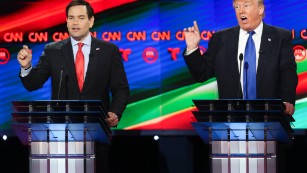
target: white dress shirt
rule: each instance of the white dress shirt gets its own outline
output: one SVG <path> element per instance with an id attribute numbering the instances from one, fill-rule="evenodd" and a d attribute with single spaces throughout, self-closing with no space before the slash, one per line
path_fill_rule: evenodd
<path id="1" fill-rule="evenodd" d="M 241 75 L 240 79 L 241 83 L 241 87 L 243 88 L 243 75 L 244 67 L 243 69 L 244 62 L 246 42 L 247 42 L 249 36 L 248 32 L 242 29 L 240 29 L 239 37 L 238 50 L 238 58 L 237 56 L 238 64 L 238 68 L 240 71 L 240 62 L 239 57 L 242 52 L 243 56 L 243 59 L 241 65 Z M 255 33 L 252 37 L 255 45 L 256 51 L 256 73 L 257 71 L 258 63 L 260 48 L 261 39 L 263 28 L 263 22 L 261 22 L 259 26 L 254 30 Z"/>

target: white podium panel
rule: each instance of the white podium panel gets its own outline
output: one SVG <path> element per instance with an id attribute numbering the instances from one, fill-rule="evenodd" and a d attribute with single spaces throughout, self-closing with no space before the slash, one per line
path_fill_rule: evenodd
<path id="1" fill-rule="evenodd" d="M 95 153 L 94 149 L 95 143 L 93 142 L 59 142 L 31 142 L 31 153 L 29 157 L 31 173 L 68 173 L 95 173 Z"/>
<path id="2" fill-rule="evenodd" d="M 212 150 L 211 154 L 212 162 L 212 173 L 227 173 L 231 172 L 240 173 L 265 173 L 265 169 L 270 173 L 276 173 L 276 158 L 277 160 L 276 145 L 277 147 L 276 141 L 266 141 L 268 142 L 260 141 L 248 141 L 250 142 L 242 141 L 212 141 Z"/>

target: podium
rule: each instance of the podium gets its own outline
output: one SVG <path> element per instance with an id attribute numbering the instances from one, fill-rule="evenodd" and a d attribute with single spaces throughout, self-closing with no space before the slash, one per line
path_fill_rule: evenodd
<path id="1" fill-rule="evenodd" d="M 197 109 L 193 113 L 197 121 L 192 123 L 195 130 L 204 142 L 209 144 L 210 156 L 211 173 L 277 173 L 278 143 L 282 143 L 291 144 L 293 137 L 293 131 L 290 124 L 295 120 L 291 116 L 284 114 L 284 103 L 280 100 L 229 100 L 192 100 Z"/>
<path id="2" fill-rule="evenodd" d="M 13 108 L 12 115 L 13 118 L 12 127 L 21 142 L 29 147 L 29 173 L 95 173 L 95 142 L 110 144 L 111 135 L 110 134 L 110 129 L 104 120 L 107 114 L 103 108 L 101 101 L 93 100 L 55 100 L 49 101 L 40 100 L 36 101 L 12 101 Z"/>

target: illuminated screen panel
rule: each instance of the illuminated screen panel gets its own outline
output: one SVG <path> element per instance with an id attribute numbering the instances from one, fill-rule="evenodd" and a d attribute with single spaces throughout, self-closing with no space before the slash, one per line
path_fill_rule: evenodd
<path id="1" fill-rule="evenodd" d="M 193 20 L 197 20 L 202 34 L 201 49 L 205 51 L 209 40 L 214 32 L 219 30 L 237 25 L 237 23 L 231 1 L 227 0 L 205 0 L 197 1 L 193 0 L 151 1 L 127 0 L 110 1 L 104 0 L 93 0 L 89 2 L 93 5 L 95 12 L 95 22 L 92 32 L 93 36 L 103 40 L 115 43 L 120 48 L 131 91 L 130 101 L 117 129 L 124 130 L 192 130 L 191 122 L 196 121 L 191 113 L 192 107 L 192 99 L 217 99 L 218 93 L 215 78 L 200 84 L 194 82 L 183 60 L 182 53 L 185 47 L 185 42 L 182 35 L 183 28 L 193 25 Z M 2 24 L 0 28 L 0 67 L 1 72 L 0 95 L 1 99 L 0 108 L 0 124 L 2 130 L 10 129 L 11 117 L 11 100 L 50 100 L 50 80 L 41 89 L 30 93 L 24 89 L 18 77 L 20 67 L 15 57 L 22 45 L 27 44 L 32 49 L 34 66 L 35 65 L 46 43 L 63 39 L 68 37 L 65 20 L 65 6 L 70 1 L 50 1 L 39 0 L 35 1 L 18 1 L 2 2 L 0 12 Z M 282 27 L 292 31 L 294 48 L 298 67 L 299 83 L 297 90 L 297 96 L 294 128 L 307 128 L 305 112 L 307 105 L 306 96 L 307 88 L 306 39 L 307 41 L 306 25 L 307 17 L 306 13 L 307 1 L 283 0 L 284 1 L 271 0 L 265 1 L 266 9 L 266 16 L 264 20 L 266 23 Z"/>

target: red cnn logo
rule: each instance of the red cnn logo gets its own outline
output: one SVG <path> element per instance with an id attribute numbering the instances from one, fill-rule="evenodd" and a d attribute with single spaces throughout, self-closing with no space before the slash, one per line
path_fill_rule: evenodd
<path id="1" fill-rule="evenodd" d="M 0 64 L 3 65 L 1 64 L 6 64 L 9 60 L 10 59 L 10 55 L 7 49 L 1 48 L 0 49 Z"/>
<path id="2" fill-rule="evenodd" d="M 297 45 L 293 47 L 294 54 L 296 62 L 297 61 L 302 61 L 306 59 L 306 48 L 300 45 Z"/>
<path id="3" fill-rule="evenodd" d="M 147 48 L 143 51 L 143 52 L 142 56 L 145 62 L 149 63 L 150 64 L 155 62 L 158 58 L 158 52 L 155 48 L 149 47 Z"/>

